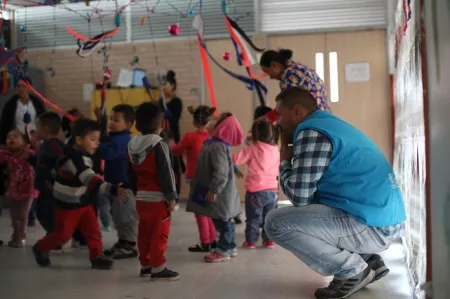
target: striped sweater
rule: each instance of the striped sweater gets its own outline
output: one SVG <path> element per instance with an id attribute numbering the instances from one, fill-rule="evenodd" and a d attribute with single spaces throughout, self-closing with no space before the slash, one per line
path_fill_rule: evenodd
<path id="1" fill-rule="evenodd" d="M 76 149 L 71 146 L 67 146 L 64 151 L 64 156 L 57 163 L 55 168 L 56 174 L 53 190 L 53 194 L 57 201 L 58 206 L 63 209 L 74 209 L 93 204 L 95 199 L 99 194 L 112 195 L 117 195 L 117 186 L 104 181 L 101 175 L 94 171 L 95 167 L 92 157 Z"/>

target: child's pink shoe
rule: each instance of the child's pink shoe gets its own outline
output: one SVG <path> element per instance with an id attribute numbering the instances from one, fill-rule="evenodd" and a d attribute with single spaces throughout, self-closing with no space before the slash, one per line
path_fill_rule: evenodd
<path id="1" fill-rule="evenodd" d="M 205 262 L 210 263 L 222 262 L 230 260 L 230 255 L 228 255 L 222 254 L 216 251 L 214 251 L 210 254 L 205 256 L 204 258 Z"/>
<path id="2" fill-rule="evenodd" d="M 275 243 L 271 241 L 264 241 L 263 244 L 264 247 L 268 249 L 272 249 L 275 248 Z"/>
<path id="3" fill-rule="evenodd" d="M 250 249 L 255 249 L 256 247 L 255 243 L 245 241 L 242 246 L 243 248 Z"/>

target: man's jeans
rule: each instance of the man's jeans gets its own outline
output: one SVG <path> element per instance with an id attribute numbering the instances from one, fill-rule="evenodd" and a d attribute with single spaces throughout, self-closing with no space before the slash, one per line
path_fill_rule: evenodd
<path id="1" fill-rule="evenodd" d="M 404 223 L 392 226 L 379 228 L 369 227 L 356 221 L 352 216 L 341 210 L 318 204 L 311 204 L 303 207 L 285 207 L 270 212 L 266 218 L 265 231 L 269 238 L 276 243 L 294 254 L 313 270 L 324 276 L 334 276 L 338 279 L 346 279 L 361 273 L 367 266 L 366 260 L 370 255 L 387 249 L 394 240 L 401 236 L 404 230 Z"/>

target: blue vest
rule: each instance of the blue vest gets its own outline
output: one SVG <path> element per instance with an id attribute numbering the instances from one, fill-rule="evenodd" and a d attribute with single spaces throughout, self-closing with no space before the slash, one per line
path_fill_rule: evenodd
<path id="1" fill-rule="evenodd" d="M 313 129 L 329 137 L 333 146 L 333 150 L 330 162 L 317 186 L 317 197 L 321 204 L 340 209 L 350 214 L 358 221 L 369 226 L 380 227 L 389 226 L 406 221 L 406 214 L 402 195 L 391 166 L 384 155 L 371 139 L 350 124 L 325 111 L 316 111 L 297 126 L 293 137 L 294 145 L 300 131 L 307 129 Z"/>

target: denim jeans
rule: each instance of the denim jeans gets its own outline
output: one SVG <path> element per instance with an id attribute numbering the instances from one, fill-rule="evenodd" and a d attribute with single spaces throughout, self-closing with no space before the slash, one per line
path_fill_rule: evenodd
<path id="1" fill-rule="evenodd" d="M 98 199 L 98 209 L 100 221 L 103 228 L 107 228 L 112 226 L 111 204 L 111 201 L 109 197 L 105 195 L 101 195 Z"/>
<path id="2" fill-rule="evenodd" d="M 341 210 L 318 204 L 312 204 L 302 207 L 285 207 L 272 211 L 266 218 L 265 230 L 271 240 L 294 254 L 313 270 L 324 276 L 334 276 L 338 279 L 346 279 L 361 273 L 367 266 L 365 260 L 369 254 L 380 252 L 388 248 L 393 241 L 402 235 L 404 228 L 403 223 L 387 227 L 376 228 L 359 223 L 350 215 Z"/>
<path id="3" fill-rule="evenodd" d="M 218 231 L 220 235 L 217 245 L 216 251 L 222 254 L 228 254 L 236 248 L 236 239 L 235 224 L 231 220 L 225 221 L 218 219 L 213 219 L 213 222 Z"/>
<path id="4" fill-rule="evenodd" d="M 270 241 L 266 234 L 264 228 L 265 219 L 268 213 L 276 208 L 277 204 L 278 192 L 274 191 L 260 191 L 258 192 L 246 192 L 245 199 L 246 226 L 245 233 L 246 241 L 252 243 L 256 243 L 259 237 L 260 229 L 262 229 L 262 233 L 261 231 L 263 241 Z"/>

